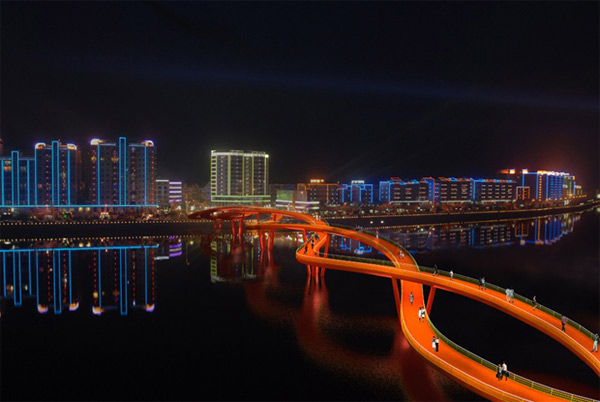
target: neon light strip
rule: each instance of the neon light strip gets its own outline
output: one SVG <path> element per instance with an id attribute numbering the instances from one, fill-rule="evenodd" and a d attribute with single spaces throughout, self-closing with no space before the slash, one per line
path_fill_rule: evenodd
<path id="1" fill-rule="evenodd" d="M 38 192 L 37 185 L 37 147 L 35 147 L 34 150 L 34 203 L 36 204 L 38 203 L 37 196 L 37 190 Z"/>
<path id="2" fill-rule="evenodd" d="M 29 287 L 29 294 L 31 297 L 32 293 L 32 284 L 31 265 L 31 251 L 28 251 L 28 265 L 29 283 L 28 281 Z"/>
<path id="3" fill-rule="evenodd" d="M 147 162 L 147 147 L 145 147 L 144 150 L 144 198 L 145 202 L 143 203 L 147 204 L 147 171 L 148 167 Z"/>
<path id="4" fill-rule="evenodd" d="M 38 254 L 36 251 L 35 255 L 36 279 L 36 305 L 40 306 L 39 305 L 39 269 Z"/>
<path id="5" fill-rule="evenodd" d="M 5 200 L 4 181 L 4 166 L 5 162 L 4 160 L 0 160 L 0 166 L 1 170 L 0 171 L 1 191 L 2 201 L 2 205 L 5 205 Z"/>
<path id="6" fill-rule="evenodd" d="M 71 201 L 71 184 L 70 165 L 70 153 L 71 153 L 68 149 L 67 152 L 67 184 L 67 196 L 68 202 L 70 205 Z"/>
<path id="7" fill-rule="evenodd" d="M 148 284 L 147 265 L 147 249 L 145 249 L 144 252 L 144 262 L 145 280 L 144 278 L 145 286 L 145 303 L 147 306 L 148 302 Z"/>
<path id="8" fill-rule="evenodd" d="M 101 206 L 100 197 L 100 144 L 98 144 L 97 147 L 97 156 L 96 154 L 97 160 L 96 174 L 97 186 L 97 204 Z"/>
<path id="9" fill-rule="evenodd" d="M 18 286 L 15 286 L 15 289 L 18 289 L 18 303 L 16 297 L 15 295 L 15 306 L 20 306 L 22 303 L 22 275 L 21 271 L 22 265 L 21 256 L 19 252 L 18 255 Z M 16 277 L 15 280 L 16 282 Z"/>
<path id="10" fill-rule="evenodd" d="M 65 204 L 61 205 L 47 205 L 42 204 L 38 205 L 18 205 L 14 206 L 10 205 L 4 205 L 0 206 L 0 207 L 5 208 L 47 208 L 45 207 L 54 208 L 95 208 L 102 207 L 117 208 L 124 207 L 131 208 L 135 207 L 142 208 L 154 208 L 158 207 L 158 204 L 149 204 L 145 205 L 141 204 L 108 204 L 104 205 L 86 204 L 79 204 L 69 205 Z"/>
<path id="11" fill-rule="evenodd" d="M 29 250 L 38 252 L 49 251 L 94 251 L 101 250 L 124 249 L 139 249 L 158 248 L 158 245 L 145 245 L 141 246 L 115 246 L 97 247 L 65 248 L 67 247 L 55 248 L 48 248 L 26 249 L 21 249 L 18 251 L 29 251 Z M 15 250 L 0 250 L 0 253 L 6 254 L 11 253 L 18 252 Z"/>
<path id="12" fill-rule="evenodd" d="M 102 278 L 101 273 L 101 250 L 98 250 L 98 283 L 99 303 L 99 307 L 101 310 L 102 306 L 102 295 L 101 282 Z"/>
<path id="13" fill-rule="evenodd" d="M 6 292 L 7 288 L 6 281 L 6 254 L 3 254 L 3 297 L 6 297 Z"/>
<path id="14" fill-rule="evenodd" d="M 71 271 L 72 273 L 71 254 L 71 250 L 69 250 L 68 253 L 68 274 L 69 280 L 68 278 L 69 284 L 69 304 L 72 304 L 72 278 Z"/>
<path id="15" fill-rule="evenodd" d="M 19 155 L 17 151 L 13 151 L 14 158 L 13 159 L 13 167 L 12 165 L 13 173 L 13 185 L 15 189 L 13 193 L 13 205 L 18 205 L 20 202 L 20 178 Z"/>

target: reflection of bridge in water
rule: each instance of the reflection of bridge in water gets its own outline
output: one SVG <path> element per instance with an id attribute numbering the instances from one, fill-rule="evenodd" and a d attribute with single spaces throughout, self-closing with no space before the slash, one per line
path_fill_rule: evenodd
<path id="1" fill-rule="evenodd" d="M 400 323 L 406 339 L 419 354 L 466 387 L 487 398 L 498 400 L 547 400 L 552 399 L 587 400 L 587 398 L 577 396 L 531 381 L 510 372 L 510 381 L 498 382 L 495 377 L 495 365 L 469 352 L 443 336 L 427 318 L 428 324 L 420 323 L 417 316 L 417 306 L 425 305 L 422 284 L 432 287 L 426 309 L 431 309 L 436 289 L 442 289 L 466 296 L 489 305 L 511 315 L 549 335 L 564 345 L 593 369 L 596 374 L 600 374 L 600 362 L 597 356 L 590 352 L 592 345 L 591 333 L 570 320 L 565 332 L 560 330 L 560 315 L 542 306 L 534 312 L 528 299 L 517 296 L 514 304 L 506 303 L 504 289 L 492 285 L 486 290 L 480 290 L 475 280 L 457 275 L 451 280 L 445 272 L 436 277 L 417 265 L 410 255 L 401 247 L 386 239 L 372 234 L 329 226 L 324 222 L 302 214 L 259 208 L 237 208 L 233 207 L 203 211 L 192 216 L 213 219 L 216 227 L 221 227 L 223 219 L 231 221 L 234 238 L 242 234 L 246 219 L 256 215 L 256 223 L 248 223 L 246 228 L 258 230 L 262 250 L 272 251 L 275 230 L 294 230 L 302 232 L 306 243 L 296 250 L 296 259 L 307 265 L 307 269 L 315 284 L 319 282 L 326 268 L 350 271 L 391 278 Z M 328 254 L 329 238 L 333 235 L 350 238 L 377 249 L 387 257 L 390 261 L 372 260 Z M 431 339 L 434 334 L 441 338 L 440 353 L 431 352 Z M 407 300 L 410 292 L 414 293 L 416 302 L 413 307 Z M 297 219 L 307 223 L 283 222 L 283 217 Z M 270 214 L 271 220 L 260 222 L 260 214 Z M 397 280 L 401 280 L 401 292 L 398 288 Z"/>

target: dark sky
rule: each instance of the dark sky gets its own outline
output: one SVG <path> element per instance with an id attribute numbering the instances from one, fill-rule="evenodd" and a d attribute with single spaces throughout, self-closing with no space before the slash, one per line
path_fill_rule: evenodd
<path id="1" fill-rule="evenodd" d="M 209 180 L 209 150 L 245 149 L 270 152 L 271 183 L 295 183 L 315 176 L 338 182 L 353 179 L 379 180 L 394 176 L 408 179 L 431 175 L 486 177 L 505 167 L 571 171 L 587 189 L 599 188 L 599 2 L 586 2 L 205 2 L 1 2 L 0 132 L 7 148 L 30 151 L 34 142 L 58 139 L 83 145 L 93 137 L 114 138 L 125 135 L 131 140 L 155 139 L 161 176 L 205 184 Z"/>

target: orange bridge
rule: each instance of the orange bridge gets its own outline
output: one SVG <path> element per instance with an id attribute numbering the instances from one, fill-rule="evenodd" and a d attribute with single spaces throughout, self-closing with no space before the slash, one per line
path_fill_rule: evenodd
<path id="1" fill-rule="evenodd" d="M 318 281 L 327 268 L 361 273 L 391 278 L 399 321 L 407 340 L 419 354 L 465 387 L 490 400 L 515 401 L 563 400 L 578 401 L 591 401 L 591 399 L 566 392 L 529 380 L 510 372 L 508 381 L 498 381 L 495 375 L 498 366 L 459 346 L 441 334 L 429 319 L 436 289 L 441 289 L 468 297 L 498 309 L 538 329 L 559 342 L 570 350 L 600 376 L 600 360 L 597 353 L 591 352 L 594 334 L 569 319 L 564 332 L 561 328 L 561 315 L 541 305 L 534 311 L 532 301 L 515 294 L 514 303 L 506 302 L 505 289 L 489 284 L 482 288 L 476 280 L 459 275 L 449 276 L 448 272 L 440 271 L 434 276 L 430 268 L 419 267 L 409 252 L 390 240 L 368 232 L 329 226 L 325 221 L 301 213 L 258 207 L 225 207 L 196 212 L 189 218 L 213 220 L 215 228 L 221 228 L 223 221 L 230 221 L 233 235 L 241 237 L 244 228 L 258 231 L 262 250 L 272 250 L 275 231 L 284 230 L 302 231 L 305 243 L 295 251 L 297 260 L 307 266 L 308 274 Z M 331 234 L 357 240 L 376 249 L 386 256 L 389 261 L 327 254 Z M 439 352 L 434 352 L 431 345 L 433 335 L 440 339 Z M 431 287 L 427 302 L 424 301 L 423 284 Z M 425 319 L 421 321 L 418 316 L 418 309 L 426 306 Z M 413 304 L 409 299 L 411 292 L 414 298 Z M 261 215 L 268 217 L 265 221 L 260 220 Z M 398 280 L 402 283 L 399 289 Z"/>

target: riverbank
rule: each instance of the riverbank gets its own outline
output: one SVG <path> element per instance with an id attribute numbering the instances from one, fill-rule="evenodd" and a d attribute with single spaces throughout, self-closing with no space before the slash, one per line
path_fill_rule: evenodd
<path id="1" fill-rule="evenodd" d="M 328 223 L 332 225 L 359 226 L 375 228 L 384 228 L 419 225 L 444 224 L 456 224 L 474 222 L 493 222 L 518 219 L 523 219 L 568 213 L 578 212 L 600 206 L 600 201 L 594 201 L 571 206 L 517 210 L 501 211 L 488 211 L 440 213 L 414 214 L 392 215 L 381 215 L 342 217 L 329 217 L 325 218 Z"/>
<path id="2" fill-rule="evenodd" d="M 8 222 L 0 223 L 0 239 L 68 238 L 81 236 L 83 234 L 99 237 L 122 236 L 151 236 L 208 234 L 212 232 L 213 226 L 212 221 L 182 219 L 167 221 L 152 220 L 144 221 L 100 221 L 88 222 L 66 221 L 32 222 Z M 440 213 L 418 214 L 339 217 L 327 217 L 326 220 L 332 225 L 357 226 L 376 228 L 387 228 L 405 226 L 439 224 L 453 224 L 485 221 L 489 222 L 530 218 L 567 213 L 577 212 L 600 206 L 600 201 L 595 201 L 573 206 L 522 210 L 451 213 Z"/>

